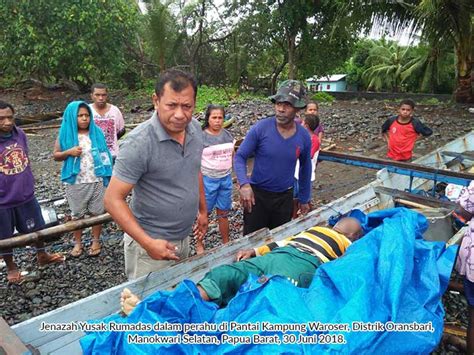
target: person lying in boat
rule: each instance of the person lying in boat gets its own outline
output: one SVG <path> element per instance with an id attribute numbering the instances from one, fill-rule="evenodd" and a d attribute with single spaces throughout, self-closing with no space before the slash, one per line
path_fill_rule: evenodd
<path id="1" fill-rule="evenodd" d="M 363 236 L 363 230 L 360 221 L 353 217 L 343 217 L 332 227 L 313 227 L 297 235 L 253 249 L 239 251 L 236 256 L 236 263 L 218 266 L 207 273 L 202 280 L 196 284 L 202 298 L 207 301 L 211 301 L 222 307 L 226 306 L 229 301 L 233 298 L 239 289 L 247 280 L 250 274 L 259 275 L 279 275 L 288 278 L 295 286 L 305 288 L 309 287 L 316 269 L 322 264 L 334 260 L 343 255 L 351 244 Z M 121 295 L 122 312 L 128 315 L 140 301 L 136 295 L 132 294 L 130 290 L 124 289 Z"/>

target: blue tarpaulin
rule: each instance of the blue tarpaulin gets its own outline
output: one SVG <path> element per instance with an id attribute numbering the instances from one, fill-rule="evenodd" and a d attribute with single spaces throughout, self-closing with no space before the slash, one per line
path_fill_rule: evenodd
<path id="1" fill-rule="evenodd" d="M 189 333 L 168 331 L 91 332 L 80 340 L 85 354 L 131 354 L 172 352 L 176 354 L 209 353 L 359 353 L 418 354 L 429 353 L 436 347 L 442 336 L 444 312 L 441 297 L 446 289 L 455 259 L 457 247 L 445 248 L 445 243 L 424 241 L 421 236 L 428 226 L 426 218 L 420 214 L 404 208 L 396 208 L 368 214 L 366 224 L 367 235 L 351 245 L 343 257 L 319 267 L 309 289 L 296 288 L 291 282 L 280 276 L 271 276 L 265 283 L 252 276 L 226 308 L 218 309 L 216 305 L 202 300 L 194 283 L 188 280 L 183 281 L 174 291 L 159 291 L 141 302 L 130 316 L 125 318 L 115 315 L 105 318 L 100 322 L 135 324 L 139 322 L 153 324 L 180 323 L 181 325 L 206 322 L 223 327 L 230 324 L 254 324 L 257 328 L 253 331 L 197 331 Z M 316 323 L 349 325 L 349 330 L 322 331 L 310 330 L 309 326 Z M 306 325 L 307 328 L 290 329 L 287 333 L 267 327 L 268 324 Z M 230 341 L 224 335 L 242 336 L 240 343 L 234 345 L 223 341 Z M 275 338 L 252 338 L 256 335 L 277 335 L 281 344 L 274 344 Z M 170 341 L 176 344 L 143 344 L 144 339 L 161 342 Z M 356 325 L 375 327 L 369 331 L 357 331 Z M 222 344 L 202 344 L 217 339 Z M 420 326 L 426 327 L 429 331 L 414 331 Z M 158 338 L 156 336 L 177 336 L 181 338 Z M 262 339 L 270 344 L 254 344 Z M 402 327 L 404 331 L 395 331 L 394 327 Z M 200 344 L 183 344 L 183 340 Z M 135 334 L 143 337 L 128 338 Z M 299 338 L 300 333 L 308 338 Z M 315 338 L 318 344 L 311 344 Z"/>

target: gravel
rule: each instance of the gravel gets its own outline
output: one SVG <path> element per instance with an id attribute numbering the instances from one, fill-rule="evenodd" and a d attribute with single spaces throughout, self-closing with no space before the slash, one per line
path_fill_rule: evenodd
<path id="1" fill-rule="evenodd" d="M 19 285 L 7 285 L 5 268 L 0 274 L 0 315 L 11 325 L 15 324 L 125 282 L 122 238 L 123 234 L 113 222 L 105 224 L 102 236 L 104 240 L 101 256 L 94 258 L 88 257 L 85 252 L 80 258 L 68 257 L 65 263 L 41 268 L 37 267 L 34 248 L 15 249 L 15 258 L 20 268 L 29 271 L 32 280 Z M 381 125 L 396 109 L 396 105 L 371 101 L 348 101 L 320 106 L 320 116 L 326 132 L 323 147 L 335 144 L 337 149 L 378 157 L 385 156 L 385 145 L 379 135 Z M 471 130 L 473 117 L 464 106 L 419 106 L 415 110 L 435 132 L 434 137 L 418 141 L 415 151 L 415 157 L 420 156 Z M 36 179 L 36 195 L 38 199 L 49 199 L 64 196 L 64 189 L 60 181 L 61 164 L 52 160 L 51 156 L 57 129 L 39 131 L 29 135 L 30 157 Z M 374 178 L 376 171 L 325 162 L 318 166 L 316 180 L 313 186 L 312 206 L 319 206 L 358 188 Z M 260 101 L 250 101 L 230 105 L 226 111 L 237 118 L 230 131 L 236 139 L 244 137 L 251 124 L 273 113 L 272 104 Z M 19 115 L 64 109 L 67 102 L 77 96 L 60 93 L 48 96 L 50 100 L 40 100 L 32 94 L 23 96 L 14 92 L 6 92 L 3 99 L 13 102 Z M 443 299 L 447 309 L 446 319 L 467 327 L 466 303 L 463 296 L 447 292 Z M 127 123 L 141 122 L 151 116 L 147 104 L 123 106 L 118 103 L 125 115 Z M 230 217 L 231 239 L 238 239 L 242 233 L 242 214 L 235 191 L 234 202 Z M 220 246 L 222 242 L 218 229 L 216 217 L 214 213 L 210 217 L 209 230 L 204 241 L 206 248 Z M 55 242 L 48 244 L 48 251 L 68 253 L 72 247 L 72 235 L 68 233 Z M 441 344 L 436 354 L 453 354 L 460 352 L 451 346 Z M 67 203 L 54 207 L 60 216 L 69 214 Z M 90 230 L 86 230 L 83 239 L 90 242 Z M 194 241 L 190 247 L 194 255 Z"/>

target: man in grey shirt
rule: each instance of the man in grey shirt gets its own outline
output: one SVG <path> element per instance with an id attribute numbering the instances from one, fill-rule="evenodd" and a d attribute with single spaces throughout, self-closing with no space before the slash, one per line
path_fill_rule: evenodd
<path id="1" fill-rule="evenodd" d="M 196 82 L 190 74 L 177 70 L 168 70 L 161 75 L 153 95 L 153 102 L 156 111 L 153 116 L 130 133 L 121 148 L 114 167 L 113 176 L 105 195 L 105 206 L 107 210 L 124 231 L 125 270 L 129 279 L 135 279 L 148 273 L 168 266 L 181 257 L 187 257 L 189 253 L 189 236 L 197 213 L 198 220 L 195 232 L 198 237 L 202 237 L 207 231 L 207 212 L 200 168 L 203 145 L 202 131 L 198 122 L 192 118 L 197 90 Z M 125 198 L 133 188 L 133 192 L 130 207 L 126 204 Z"/>

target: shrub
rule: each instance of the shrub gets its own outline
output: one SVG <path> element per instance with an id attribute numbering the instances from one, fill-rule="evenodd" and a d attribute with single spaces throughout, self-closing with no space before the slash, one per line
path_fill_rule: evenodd
<path id="1" fill-rule="evenodd" d="M 331 95 L 326 92 L 318 92 L 312 96 L 311 95 L 311 99 L 321 103 L 331 103 L 335 101 L 335 97 Z"/>

